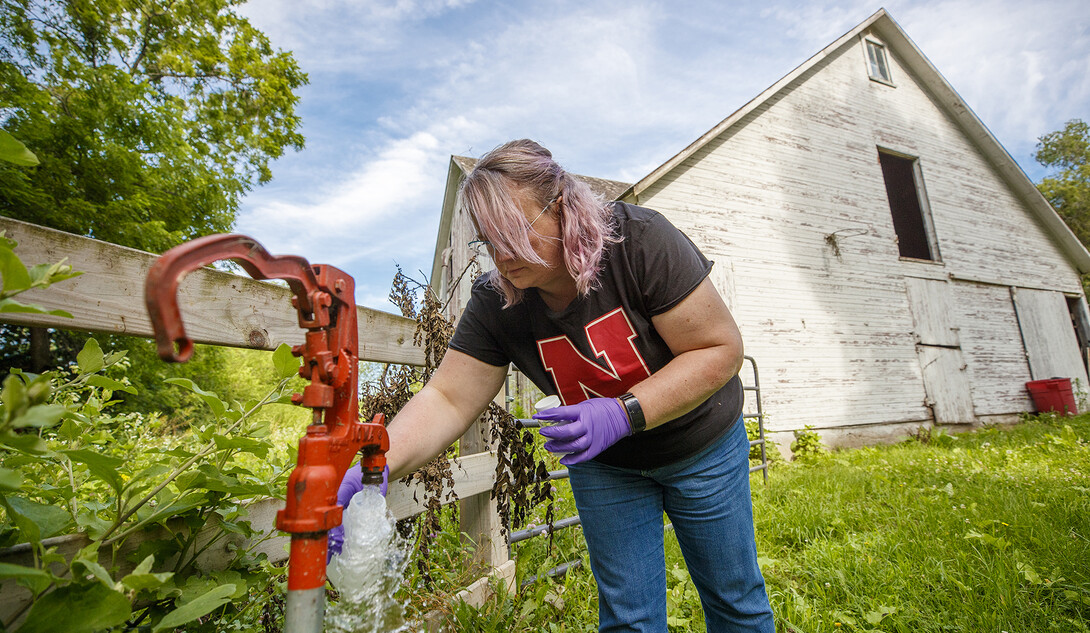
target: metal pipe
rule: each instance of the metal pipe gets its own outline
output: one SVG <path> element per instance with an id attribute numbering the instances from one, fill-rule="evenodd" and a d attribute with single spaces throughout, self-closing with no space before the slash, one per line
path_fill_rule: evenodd
<path id="1" fill-rule="evenodd" d="M 550 525 L 545 525 L 538 527 L 518 531 L 510 534 L 508 542 L 512 544 L 534 537 L 581 524 L 579 516 L 573 516 L 561 520 L 555 521 Z"/>
<path id="2" fill-rule="evenodd" d="M 316 589 L 288 591 L 285 600 L 285 631 L 296 633 L 320 633 L 323 629 L 324 623 L 325 590 L 324 585 Z"/>
<path id="3" fill-rule="evenodd" d="M 582 559 L 575 559 L 577 560 L 568 561 L 541 574 L 548 577 L 553 577 L 565 574 L 568 570 L 578 568 L 582 566 Z M 534 576 L 524 580 L 520 586 L 520 590 L 535 583 L 540 576 Z"/>

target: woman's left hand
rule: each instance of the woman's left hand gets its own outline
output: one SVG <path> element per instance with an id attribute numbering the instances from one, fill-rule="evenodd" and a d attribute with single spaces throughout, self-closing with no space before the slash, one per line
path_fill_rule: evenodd
<path id="1" fill-rule="evenodd" d="M 362 481 L 362 469 L 359 462 L 347 470 L 338 489 L 337 497 L 338 503 L 346 511 L 354 495 L 364 488 Z M 328 533 L 327 564 L 331 560 L 333 555 L 339 555 L 342 551 L 344 539 L 344 529 L 343 524 L 331 528 Z M 389 467 L 387 463 L 384 467 L 382 475 L 382 482 L 379 487 L 380 494 L 385 498 L 388 488 Z"/>
<path id="2" fill-rule="evenodd" d="M 536 414 L 532 418 L 539 420 L 561 421 L 570 420 L 570 422 L 540 429 L 539 434 L 550 439 L 544 446 L 549 452 L 570 453 L 559 461 L 567 466 L 594 458 L 622 438 L 633 433 L 623 406 L 614 398 L 592 398 L 574 405 L 552 408 Z"/>

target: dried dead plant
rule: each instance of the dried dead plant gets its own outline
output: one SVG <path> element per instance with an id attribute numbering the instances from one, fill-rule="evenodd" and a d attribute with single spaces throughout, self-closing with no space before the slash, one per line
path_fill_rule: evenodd
<path id="1" fill-rule="evenodd" d="M 445 304 L 431 289 L 429 285 L 406 276 L 399 267 L 392 283 L 390 301 L 400 309 L 403 315 L 418 321 L 413 343 L 424 349 L 425 363 L 420 367 L 387 365 L 377 379 L 363 384 L 361 390 L 361 410 L 368 419 L 383 412 L 389 421 L 430 378 L 441 361 L 454 330 L 452 323 L 442 314 Z M 553 515 L 552 490 L 545 464 L 534 456 L 532 431 L 521 429 L 507 411 L 492 402 L 483 416 L 498 456 L 495 480 L 491 495 L 496 500 L 504 535 L 522 526 L 533 508 L 543 502 L 549 502 L 544 516 L 551 525 Z M 448 508 L 450 521 L 456 524 L 458 507 L 451 466 L 453 446 L 412 475 L 410 482 L 423 484 L 425 512 L 399 522 L 399 530 L 406 538 L 415 534 L 416 550 L 415 563 L 420 576 L 426 586 L 433 587 L 434 579 L 430 571 L 433 536 L 442 529 L 444 508 Z M 474 260 L 469 266 L 480 270 Z"/>

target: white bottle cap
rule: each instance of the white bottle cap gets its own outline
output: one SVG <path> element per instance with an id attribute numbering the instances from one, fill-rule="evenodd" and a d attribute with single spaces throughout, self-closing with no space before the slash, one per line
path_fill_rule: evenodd
<path id="1" fill-rule="evenodd" d="M 552 395 L 544 398 L 535 403 L 534 407 L 536 411 L 540 412 L 544 410 L 554 408 L 560 406 L 561 402 L 558 396 Z"/>

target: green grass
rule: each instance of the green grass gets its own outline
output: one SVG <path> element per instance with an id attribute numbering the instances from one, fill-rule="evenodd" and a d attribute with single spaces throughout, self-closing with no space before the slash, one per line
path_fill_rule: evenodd
<path id="1" fill-rule="evenodd" d="M 989 428 L 955 437 L 938 432 L 922 441 L 836 452 L 812 465 L 784 464 L 773 469 L 767 488 L 758 474 L 752 478 L 757 545 L 779 631 L 998 632 L 1090 631 L 1090 428 L 1090 414 L 1064 420 L 1044 415 L 1007 429 Z M 596 631 L 597 603 L 593 579 L 585 568 L 553 581 L 541 581 L 513 596 L 505 595 L 478 609 L 455 609 L 457 630 Z M 672 534 L 666 538 L 671 630 L 704 631 L 699 602 Z M 515 548 L 521 578 L 584 552 L 578 529 L 568 530 L 551 553 L 540 538 Z"/>

